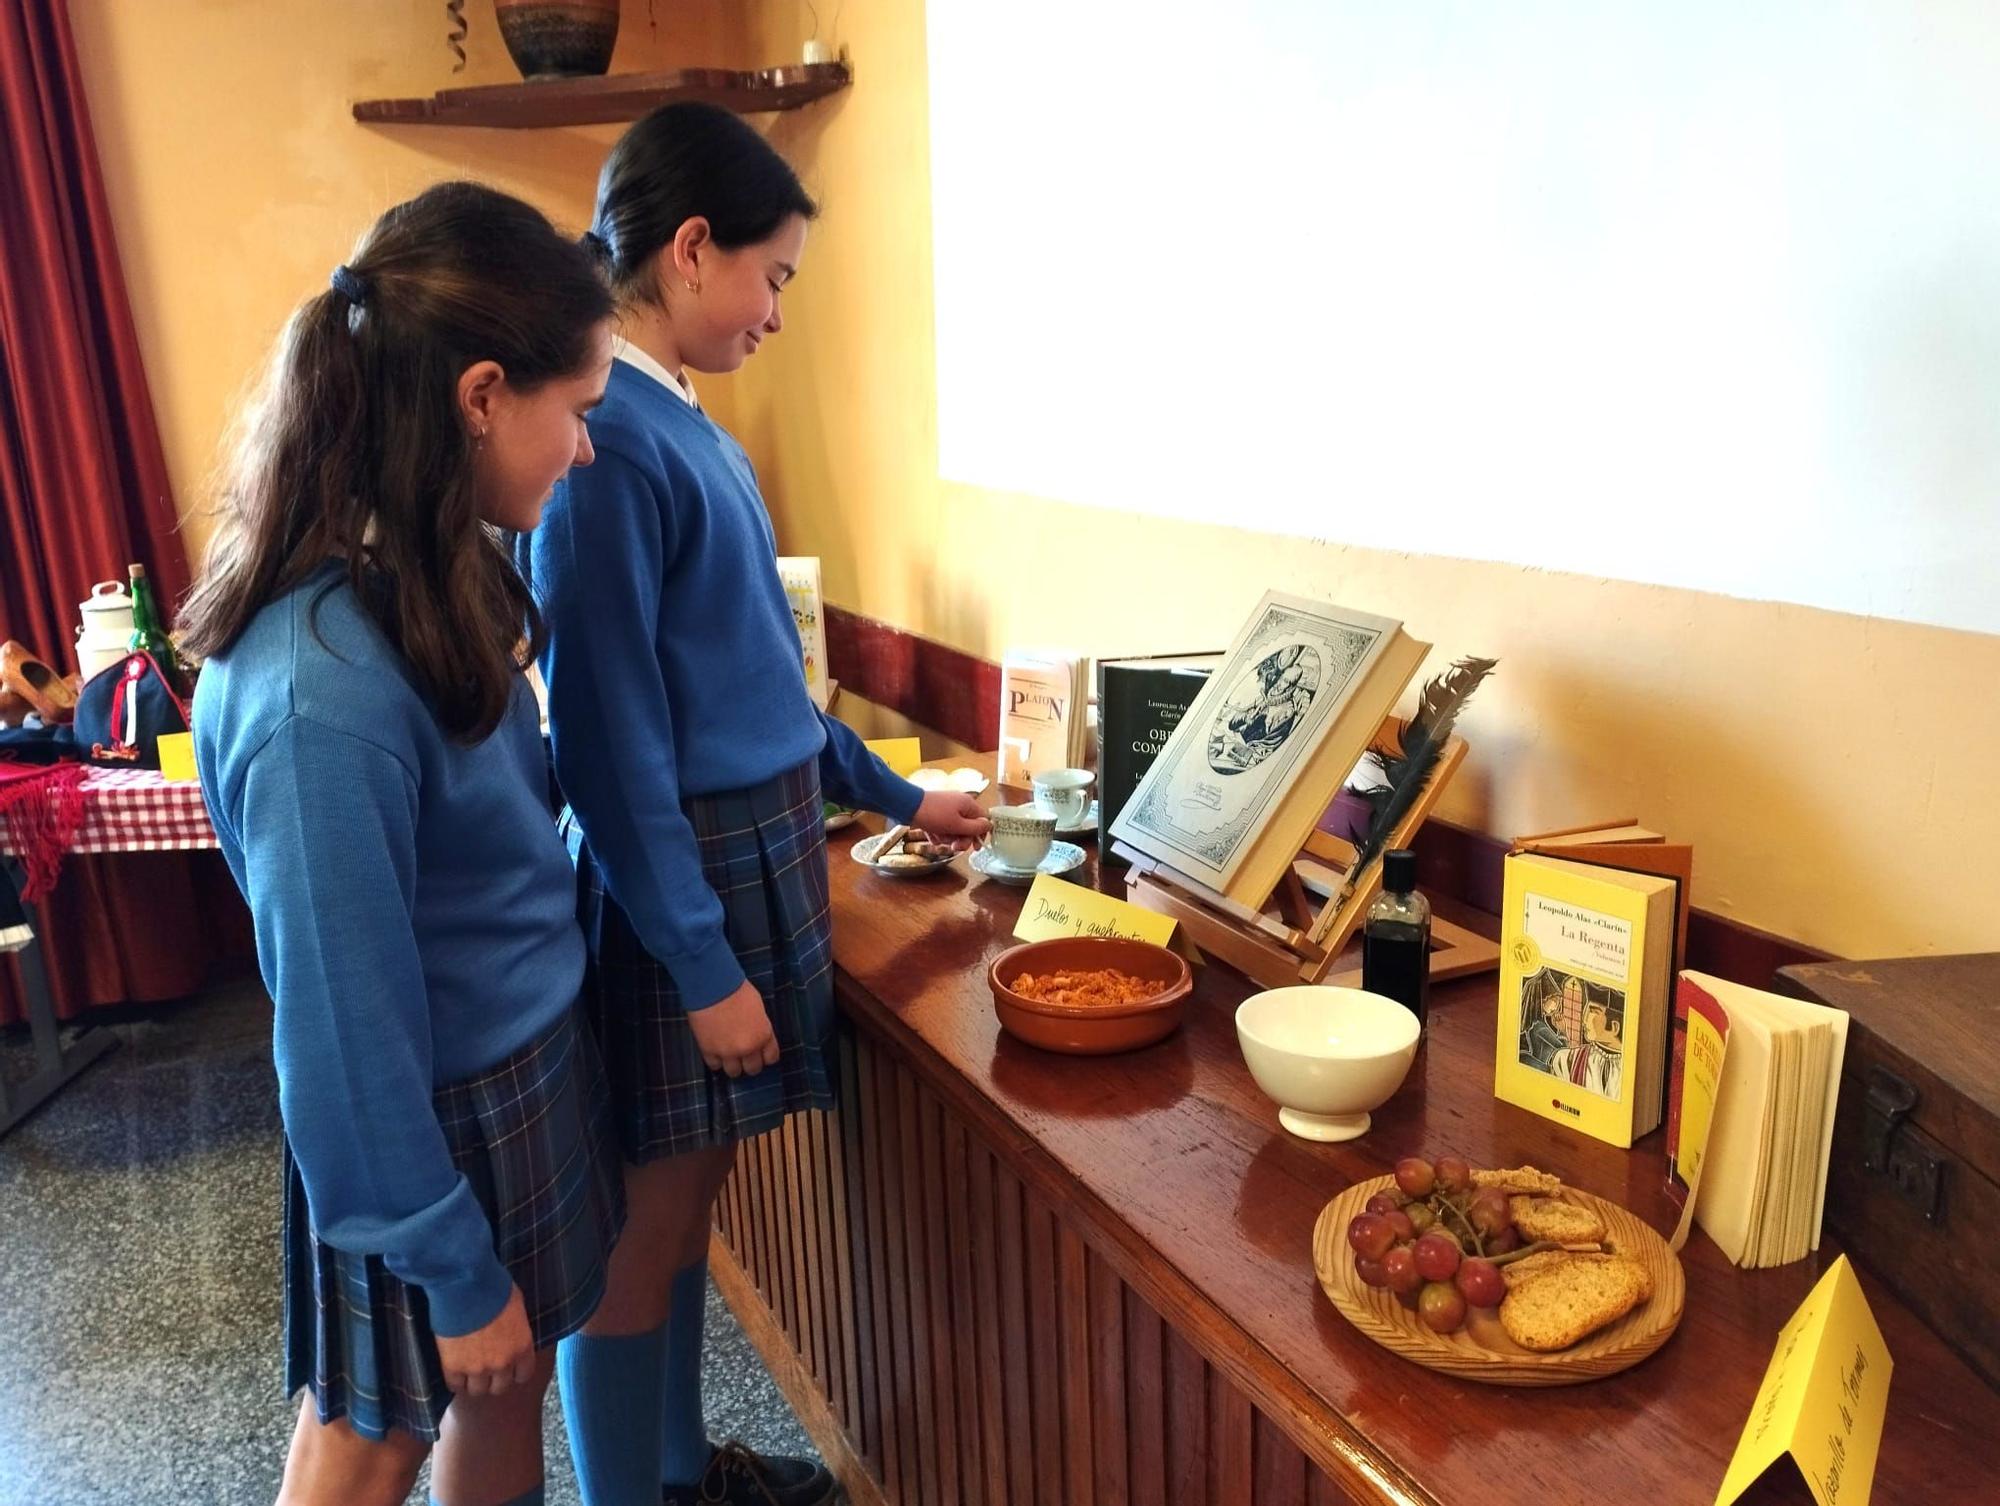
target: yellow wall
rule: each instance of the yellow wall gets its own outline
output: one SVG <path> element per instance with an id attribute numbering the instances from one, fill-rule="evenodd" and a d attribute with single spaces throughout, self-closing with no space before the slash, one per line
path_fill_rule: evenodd
<path id="1" fill-rule="evenodd" d="M 1696 842 L 1702 906 L 1847 955 L 2000 947 L 2000 805 L 1988 783 L 2000 760 L 2000 639 L 1687 592 L 1139 518 L 943 483 L 937 473 L 923 0 L 819 8 L 853 52 L 855 88 L 769 125 L 825 204 L 779 339 L 739 378 L 704 383 L 704 401 L 737 429 L 760 466 L 787 551 L 822 555 L 832 601 L 993 658 L 1011 642 L 1065 642 L 1101 654 L 1222 644 L 1265 588 L 1297 590 L 1403 618 L 1444 653 L 1495 653 L 1504 664 L 1465 728 L 1474 749 L 1443 814 L 1496 834 L 1632 814 Z M 473 173 L 532 197 L 562 222 L 580 227 L 610 129 L 523 133 L 360 128 L 346 114 L 352 96 L 425 92 L 448 80 L 435 0 L 178 0 L 171 5 L 72 0 L 72 11 L 168 458 L 185 504 L 209 464 L 228 404 L 295 300 L 316 286 L 378 209 L 440 175 Z M 618 66 L 796 58 L 809 18 L 790 0 L 677 4 L 628 9 Z M 471 83 L 512 77 L 483 0 L 472 0 Z M 1020 276 L 1115 276 L 1114 269 L 1069 266 L 1053 234 L 1023 237 Z M 1116 337 L 1117 312 L 1052 359 L 1087 359 L 1090 341 Z M 1150 254 L 1173 255 L 1172 224 L 1133 227 Z M 1027 81 L 1022 108 L 1060 104 L 1060 90 Z M 1176 107 L 1171 97 L 1134 99 L 1133 112 Z M 1414 530 L 1412 550 L 1450 549 Z"/>
<path id="2" fill-rule="evenodd" d="M 1289 589 L 1402 618 L 1443 653 L 1497 654 L 1503 665 L 1465 726 L 1473 754 L 1442 808 L 1446 817 L 1499 835 L 1630 814 L 1696 842 L 1699 905 L 1845 955 L 2000 948 L 2000 638 L 1498 565 L 1349 548 L 1099 511 L 941 482 L 937 466 L 923 0 L 879 0 L 843 10 L 837 39 L 852 49 L 856 86 L 832 103 L 773 121 L 772 132 L 822 197 L 825 209 L 787 308 L 788 329 L 733 384 L 738 431 L 759 464 L 788 551 L 822 555 L 829 599 L 992 658 L 1013 642 L 1062 642 L 1099 654 L 1223 645 L 1265 588 Z M 1023 226 L 1019 276 L 1102 278 L 1107 320 L 1047 360 L 1083 360 L 1124 318 L 1157 316 L 1116 308 L 1116 269 L 1067 263 L 1058 227 Z M 769 0 L 753 9 L 753 52 L 794 57 L 806 21 L 803 9 Z M 1132 227 L 1142 255 L 1175 255 L 1173 223 Z M 1061 107 L 1061 86 L 1023 79 L 1022 108 Z M 1178 107 L 1175 95 L 1135 93 L 1132 113 Z M 1414 526 L 1412 551 L 1450 550 Z"/>
<path id="3" fill-rule="evenodd" d="M 618 128 L 521 131 L 362 126 L 349 113 L 353 99 L 427 94 L 442 86 L 520 81 L 500 39 L 489 0 L 467 0 L 467 70 L 453 76 L 442 0 L 68 0 L 129 292 L 169 465 L 196 560 L 210 530 L 200 499 L 232 404 L 255 377 L 289 311 L 318 288 L 380 211 L 442 178 L 477 177 L 524 196 L 576 233 L 587 223 L 597 170 Z M 741 28 L 726 0 L 674 1 L 626 6 L 614 69 L 697 65 L 740 66 Z"/>

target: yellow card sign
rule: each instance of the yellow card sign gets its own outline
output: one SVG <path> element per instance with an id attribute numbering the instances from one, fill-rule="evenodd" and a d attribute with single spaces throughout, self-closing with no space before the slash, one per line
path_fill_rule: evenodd
<path id="1" fill-rule="evenodd" d="M 1013 935 L 1021 941 L 1038 941 L 1071 936 L 1117 937 L 1166 945 L 1176 926 L 1174 919 L 1043 873 L 1034 880 Z"/>
<path id="2" fill-rule="evenodd" d="M 1845 1255 L 1836 1260 L 1784 1327 L 1715 1505 L 1732 1501 L 1784 1454 L 1790 1455 L 1820 1506 L 1864 1506 L 1870 1495 L 1893 1364 L 1865 1296 Z"/>
<path id="3" fill-rule="evenodd" d="M 170 733 L 159 736 L 157 744 L 163 778 L 170 782 L 188 782 L 198 778 L 191 733 Z"/>
<path id="4" fill-rule="evenodd" d="M 923 763 L 919 739 L 915 737 L 873 739 L 865 742 L 866 748 L 882 759 L 896 775 L 907 777 Z"/>

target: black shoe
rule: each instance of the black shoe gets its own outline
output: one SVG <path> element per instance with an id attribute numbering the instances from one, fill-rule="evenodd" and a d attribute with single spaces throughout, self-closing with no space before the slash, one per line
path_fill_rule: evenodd
<path id="1" fill-rule="evenodd" d="M 761 1455 L 733 1441 L 717 1447 L 700 1479 L 694 1485 L 663 1487 L 662 1506 L 831 1506 L 838 1498 L 839 1486 L 828 1470 L 810 1460 L 779 1455 Z"/>

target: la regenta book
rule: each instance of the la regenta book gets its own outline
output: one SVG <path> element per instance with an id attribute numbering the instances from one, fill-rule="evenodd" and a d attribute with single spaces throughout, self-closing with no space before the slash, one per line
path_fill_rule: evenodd
<path id="1" fill-rule="evenodd" d="M 1019 789 L 1027 788 L 1036 774 L 1081 766 L 1087 754 L 1088 659 L 1062 653 L 1036 650 L 1009 650 L 1002 660 L 997 783 Z"/>
<path id="2" fill-rule="evenodd" d="M 1695 1219 L 1734 1264 L 1752 1269 L 1789 1263 L 1818 1248 L 1837 1100 L 1848 1031 L 1848 1013 L 1686 969 L 1679 977 L 1676 1010 L 1687 1018 L 1687 1048 L 1676 1061 L 1670 1150 L 1675 1180 L 1689 1189 Z"/>
<path id="3" fill-rule="evenodd" d="M 1115 820 L 1222 657 L 1219 652 L 1201 654 L 1167 655 L 1099 660 L 1097 670 L 1099 750 L 1098 785 L 1103 827 Z"/>
<path id="4" fill-rule="evenodd" d="M 1505 859 L 1495 1093 L 1500 1099 L 1624 1148 L 1659 1126 L 1663 1110 L 1666 1034 L 1670 1025 L 1676 882 L 1670 878 L 1590 865 L 1534 854 L 1516 854 Z"/>

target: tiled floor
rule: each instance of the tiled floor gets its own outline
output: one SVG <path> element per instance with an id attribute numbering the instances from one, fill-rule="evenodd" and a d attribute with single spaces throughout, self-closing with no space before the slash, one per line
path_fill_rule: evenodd
<path id="1" fill-rule="evenodd" d="M 279 1366 L 278 1126 L 266 1003 L 255 990 L 202 999 L 146 1023 L 116 1026 L 126 1041 L 23 1127 L 0 1141 L 0 1506 L 266 1506 L 274 1498 L 292 1417 Z M 807 1454 L 811 1447 L 734 1319 L 711 1288 L 703 1380 L 710 1430 L 768 1450 Z M 578 1501 L 554 1394 L 546 1415 L 550 1506 Z M 23 1071 L 25 1042 L 0 1040 L 0 1070 Z"/>

